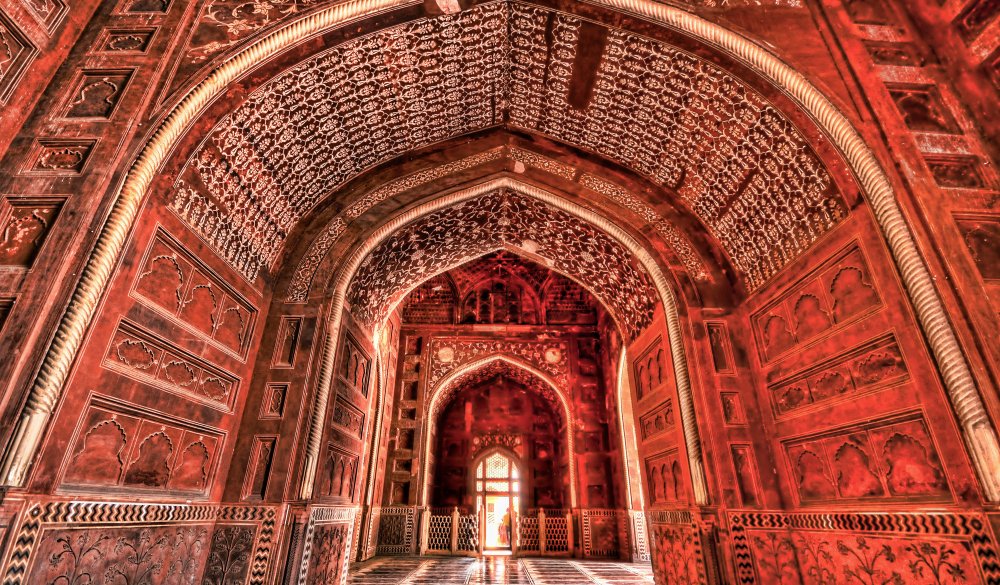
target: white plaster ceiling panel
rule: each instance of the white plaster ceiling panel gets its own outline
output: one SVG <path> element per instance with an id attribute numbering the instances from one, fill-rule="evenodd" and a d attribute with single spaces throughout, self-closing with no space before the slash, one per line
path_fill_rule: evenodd
<path id="1" fill-rule="evenodd" d="M 824 167 L 795 127 L 759 94 L 718 66 L 662 42 L 610 28 L 588 102 L 582 106 L 569 104 L 583 21 L 575 16 L 510 0 L 477 5 L 459 14 L 420 19 L 344 42 L 264 84 L 231 115 L 222 120 L 190 162 L 176 186 L 172 208 L 250 280 L 274 262 L 290 229 L 329 192 L 371 167 L 413 149 L 484 128 L 504 124 L 534 132 L 607 157 L 676 192 L 719 241 L 751 289 L 755 289 L 847 215 L 847 209 Z"/>

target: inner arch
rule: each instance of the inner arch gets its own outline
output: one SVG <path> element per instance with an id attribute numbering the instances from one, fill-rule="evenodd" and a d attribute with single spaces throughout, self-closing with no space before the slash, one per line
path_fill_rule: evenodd
<path id="1" fill-rule="evenodd" d="M 514 381 L 549 404 L 559 423 L 558 434 L 563 437 L 566 464 L 569 472 L 569 505 L 577 506 L 577 473 L 574 456 L 573 417 L 570 404 L 565 394 L 566 390 L 548 375 L 534 367 L 514 357 L 500 354 L 485 357 L 457 368 L 429 390 L 429 402 L 423 458 L 425 462 L 423 498 L 424 505 L 430 505 L 432 483 L 436 475 L 431 462 L 431 452 L 437 442 L 436 438 L 441 418 L 449 406 L 465 389 L 478 387 L 496 378 L 506 378 Z"/>
<path id="2" fill-rule="evenodd" d="M 651 324 L 658 294 L 651 276 L 624 245 L 571 214 L 511 190 L 499 188 L 430 213 L 402 227 L 377 244 L 362 260 L 348 287 L 346 299 L 354 315 L 369 329 L 375 330 L 410 291 L 429 278 L 490 252 L 506 249 L 530 258 L 581 283 L 609 309 L 631 340 Z"/>

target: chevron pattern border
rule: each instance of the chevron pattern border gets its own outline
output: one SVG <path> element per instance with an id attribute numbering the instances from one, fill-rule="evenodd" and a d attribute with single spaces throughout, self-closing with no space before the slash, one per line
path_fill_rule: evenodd
<path id="1" fill-rule="evenodd" d="M 2 585 L 27 585 L 24 580 L 32 561 L 32 554 L 42 530 L 50 526 L 69 525 L 75 526 L 88 525 L 177 524 L 215 522 L 251 522 L 260 525 L 248 585 L 261 585 L 265 583 L 273 551 L 278 508 L 266 506 L 239 506 L 200 504 L 167 504 L 81 501 L 30 501 L 25 503 L 13 541 L 11 553 L 6 563 Z"/>
<path id="2" fill-rule="evenodd" d="M 317 525 L 334 524 L 351 524 L 351 530 L 347 537 L 347 542 L 352 543 L 353 537 L 355 516 L 359 511 L 359 507 L 347 506 L 327 507 L 312 507 L 306 529 L 300 567 L 298 583 L 302 584 L 306 583 L 312 549 L 312 543 Z M 344 553 L 345 565 L 341 573 L 346 583 L 347 566 L 353 552 L 349 543 Z"/>

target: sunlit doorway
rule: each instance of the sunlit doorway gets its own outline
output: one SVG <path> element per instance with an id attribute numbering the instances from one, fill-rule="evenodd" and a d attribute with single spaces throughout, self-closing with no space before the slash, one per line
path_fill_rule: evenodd
<path id="1" fill-rule="evenodd" d="M 520 508 L 520 481 L 518 469 L 513 459 L 502 452 L 496 451 L 482 458 L 476 470 L 476 504 L 482 532 L 480 536 L 483 547 L 484 554 L 497 554 L 510 553 L 513 549 L 512 545 L 517 536 L 514 529 Z"/>

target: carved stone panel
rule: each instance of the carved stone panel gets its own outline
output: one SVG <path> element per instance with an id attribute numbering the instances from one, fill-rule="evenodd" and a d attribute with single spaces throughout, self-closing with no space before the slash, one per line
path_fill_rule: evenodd
<path id="1" fill-rule="evenodd" d="M 997 19 L 1000 8 L 994 0 L 974 0 L 967 3 L 956 19 L 955 25 L 963 39 L 967 42 L 973 41 L 993 22 Z"/>
<path id="2" fill-rule="evenodd" d="M 953 116 L 941 99 L 940 93 L 934 85 L 888 85 L 889 94 L 895 103 L 906 124 L 912 131 L 955 134 L 962 133 Z"/>
<path id="3" fill-rule="evenodd" d="M 122 320 L 112 340 L 104 361 L 105 366 L 132 378 L 193 400 L 205 403 L 231 412 L 239 387 L 239 379 L 218 367 L 186 352 L 163 339 L 133 323 Z"/>
<path id="4" fill-rule="evenodd" d="M 640 417 L 641 436 L 642 442 L 665 433 L 674 427 L 675 421 L 672 400 L 668 400 L 648 413 Z"/>
<path id="5" fill-rule="evenodd" d="M 344 338 L 338 371 L 340 381 L 351 391 L 359 392 L 367 398 L 369 390 L 370 359 L 357 342 L 348 333 Z"/>
<path id="6" fill-rule="evenodd" d="M 895 583 L 986 584 L 995 582 L 1000 575 L 996 565 L 997 547 L 984 518 L 978 514 L 926 513 L 830 513 L 788 514 L 753 512 L 730 514 L 735 558 L 743 559 L 737 566 L 737 578 L 740 583 L 764 585 L 774 583 Z"/>
<path id="7" fill-rule="evenodd" d="M 350 524 L 323 524 L 317 526 L 313 534 L 312 546 L 306 582 L 311 585 L 336 584 L 341 582 L 346 568 L 345 556 L 350 548 L 348 538 L 350 531 Z"/>
<path id="8" fill-rule="evenodd" d="M 55 28 L 61 23 L 68 11 L 68 5 L 62 0 L 25 0 L 23 3 L 34 18 L 44 26 L 46 30 L 50 33 L 54 32 Z"/>
<path id="9" fill-rule="evenodd" d="M 338 394 L 335 401 L 332 417 L 333 424 L 341 427 L 346 430 L 353 436 L 359 439 L 363 439 L 365 427 L 365 416 L 363 411 L 343 396 Z"/>
<path id="10" fill-rule="evenodd" d="M 963 216 L 955 219 L 964 241 L 973 260 L 980 273 L 985 280 L 1000 280 L 1000 217 L 990 216 Z"/>
<path id="11" fill-rule="evenodd" d="M 61 206 L 60 202 L 29 199 L 8 199 L 0 201 L 0 267 L 5 266 L 30 268 L 52 227 Z"/>
<path id="12" fill-rule="evenodd" d="M 875 63 L 879 65 L 914 67 L 920 67 L 924 65 L 925 59 L 918 48 L 913 43 L 905 43 L 865 40 L 864 44 Z"/>
<path id="13" fill-rule="evenodd" d="M 909 418 L 892 423 L 878 422 L 838 431 L 812 438 L 786 442 L 783 447 L 799 499 L 802 503 L 869 500 L 880 501 L 897 499 L 950 500 L 951 491 L 935 447 L 923 419 Z"/>
<path id="14" fill-rule="evenodd" d="M 645 469 L 647 484 L 647 492 L 651 504 L 658 505 L 674 502 L 687 502 L 687 490 L 677 450 L 675 449 L 662 454 L 647 458 L 645 462 Z"/>
<path id="15" fill-rule="evenodd" d="M 837 329 L 874 309 L 882 304 L 863 254 L 855 244 L 822 264 L 818 269 L 772 303 L 755 314 L 752 319 L 758 351 L 763 362 L 770 362 L 799 346 L 830 331 Z"/>
<path id="16" fill-rule="evenodd" d="M 202 575 L 209 544 L 210 525 L 169 526 L 101 526 L 85 528 L 66 527 L 45 530 L 40 536 L 37 548 L 33 553 L 35 561 L 24 582 L 33 584 L 138 583 L 153 583 L 152 578 L 156 576 L 158 582 L 194 583 Z"/>
<path id="17" fill-rule="evenodd" d="M 21 77 L 33 59 L 37 52 L 35 48 L 13 21 L 0 10 L 0 104 L 6 103 Z"/>
<path id="18" fill-rule="evenodd" d="M 121 99 L 133 74 L 133 70 L 90 70 L 80 74 L 64 108 L 63 115 L 68 118 L 99 119 L 110 119 Z"/>
<path id="19" fill-rule="evenodd" d="M 741 504 L 746 507 L 755 507 L 760 505 L 759 480 L 752 445 L 731 445 L 731 455 L 736 476 L 738 492 Z"/>
<path id="20" fill-rule="evenodd" d="M 243 490 L 242 499 L 247 500 L 261 500 L 265 497 L 270 475 L 277 440 L 276 436 L 268 436 L 260 435 L 254 437 L 252 446 L 250 463 L 247 467 Z"/>
<path id="21" fill-rule="evenodd" d="M 652 562 L 654 574 L 661 577 L 663 583 L 680 583 L 699 584 L 704 583 L 704 576 L 701 567 L 701 553 L 697 534 L 690 524 L 649 522 L 649 527 L 652 552 Z"/>
<path id="22" fill-rule="evenodd" d="M 264 395 L 262 399 L 259 419 L 278 419 L 283 416 L 285 400 L 288 398 L 289 385 L 286 383 L 270 383 L 266 386 Z"/>
<path id="23" fill-rule="evenodd" d="M 326 497 L 353 499 L 356 485 L 359 462 L 359 455 L 329 444 L 319 480 L 320 486 L 320 495 Z"/>
<path id="24" fill-rule="evenodd" d="M 145 414 L 139 409 L 120 405 L 111 405 L 96 399 L 87 409 L 82 419 L 82 425 L 66 456 L 61 484 L 77 491 L 85 487 L 117 491 L 151 491 L 206 494 L 214 474 L 218 450 L 222 439 L 221 433 L 179 420 L 169 420 L 159 415 Z"/>
<path id="25" fill-rule="evenodd" d="M 671 374 L 668 370 L 667 355 L 661 338 L 657 338 L 633 363 L 636 394 L 639 401 L 650 395 L 671 379 Z"/>
<path id="26" fill-rule="evenodd" d="M 44 174 L 59 175 L 68 174 L 73 175 L 82 173 L 87 163 L 96 141 L 84 139 L 79 140 L 49 139 L 40 139 L 32 157 L 32 161 L 27 170 L 30 174 Z"/>
<path id="27" fill-rule="evenodd" d="M 202 585 L 225 585 L 229 583 L 244 583 L 252 566 L 254 544 L 257 530 L 255 525 L 217 525 L 212 535 L 210 550 L 205 569 Z"/>
<path id="28" fill-rule="evenodd" d="M 157 29 L 149 28 L 137 28 L 135 29 L 109 29 L 102 34 L 95 47 L 95 51 L 100 52 L 123 53 L 145 53 Z"/>
<path id="29" fill-rule="evenodd" d="M 257 311 L 250 303 L 164 232 L 159 231 L 147 251 L 134 285 L 133 292 L 186 328 L 242 359 L 246 355 Z"/>
<path id="30" fill-rule="evenodd" d="M 296 355 L 298 351 L 298 344 L 301 333 L 302 323 L 302 319 L 298 317 L 281 316 L 281 321 L 278 328 L 277 339 L 272 360 L 272 367 L 285 368 L 294 367 Z"/>
<path id="31" fill-rule="evenodd" d="M 831 401 L 855 397 L 909 379 L 909 374 L 900 349 L 893 335 L 889 334 L 833 357 L 805 370 L 769 385 L 774 411 L 778 417 L 803 410 L 811 405 L 823 403 L 828 406 Z"/>

